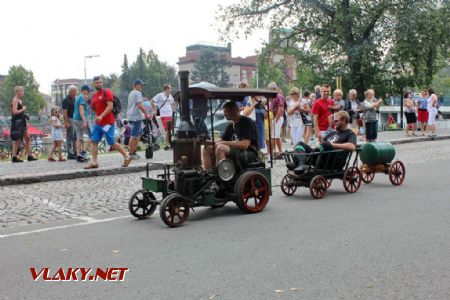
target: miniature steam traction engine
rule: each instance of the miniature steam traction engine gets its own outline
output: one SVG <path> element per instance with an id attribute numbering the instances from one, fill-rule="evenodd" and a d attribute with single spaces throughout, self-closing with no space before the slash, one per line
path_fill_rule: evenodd
<path id="1" fill-rule="evenodd" d="M 207 144 L 208 134 L 199 134 L 191 120 L 191 112 L 189 108 L 189 101 L 201 101 L 200 105 L 210 108 L 211 139 L 208 143 L 214 145 L 214 116 L 224 100 L 241 101 L 247 96 L 263 96 L 269 98 L 276 97 L 276 92 L 270 90 L 188 87 L 189 72 L 180 70 L 180 93 L 175 94 L 175 98 L 179 98 L 181 109 L 181 119 L 175 137 L 172 141 L 173 153 L 173 164 L 148 163 L 146 176 L 142 178 L 142 189 L 133 194 L 129 202 L 129 210 L 132 215 L 140 219 L 146 218 L 152 215 L 160 204 L 160 216 L 164 223 L 171 227 L 176 227 L 181 225 L 188 219 L 191 208 L 204 206 L 208 207 L 220 207 L 231 201 L 235 203 L 243 211 L 247 213 L 254 213 L 262 211 L 268 203 L 271 192 L 271 169 L 266 167 L 264 162 L 260 161 L 244 164 L 233 159 L 225 159 L 220 161 L 212 171 L 203 171 L 201 164 L 201 146 Z M 150 169 L 161 168 L 163 172 L 155 178 L 150 177 Z M 212 102 L 217 100 L 221 103 L 214 111 Z M 155 193 L 162 193 L 162 200 L 156 200 Z"/>

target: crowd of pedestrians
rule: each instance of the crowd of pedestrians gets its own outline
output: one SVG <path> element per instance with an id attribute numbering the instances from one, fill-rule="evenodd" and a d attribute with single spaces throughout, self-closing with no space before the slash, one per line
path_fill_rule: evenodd
<path id="1" fill-rule="evenodd" d="M 122 154 L 124 160 L 122 166 L 126 168 L 133 159 L 138 159 L 137 150 L 145 126 L 158 127 L 165 133 L 165 149 L 169 150 L 171 128 L 176 110 L 176 104 L 172 95 L 172 86 L 163 85 L 163 91 L 151 98 L 143 97 L 144 82 L 140 79 L 134 80 L 134 88 L 128 95 L 126 119 L 122 121 L 115 105 L 115 97 L 109 89 L 103 87 L 103 81 L 99 75 L 93 79 L 94 93 L 89 85 L 82 86 L 79 93 L 77 86 L 69 86 L 67 96 L 62 102 L 62 108 L 54 106 L 51 110 L 51 135 L 52 143 L 48 156 L 49 161 L 56 161 L 53 155 L 57 154 L 58 161 L 66 161 L 61 152 L 64 138 L 66 141 L 67 159 L 89 164 L 84 169 L 98 169 L 98 151 L 99 143 L 104 137 L 111 150 L 115 150 Z M 348 127 L 363 140 L 370 142 L 376 142 L 379 123 L 379 108 L 385 101 L 381 98 L 376 98 L 374 89 L 368 89 L 364 94 L 364 100 L 360 102 L 356 89 L 348 90 L 348 97 L 344 97 L 344 92 L 339 89 L 333 91 L 329 85 L 315 86 L 313 92 L 292 87 L 286 97 L 275 82 L 271 82 L 267 88 L 277 92 L 277 96 L 270 99 L 259 97 L 245 97 L 240 106 L 240 114 L 246 116 L 255 122 L 259 148 L 264 150 L 266 154 L 272 153 L 273 157 L 280 158 L 283 151 L 283 144 L 289 140 L 292 147 L 300 142 L 309 145 L 320 143 L 335 127 L 333 116 L 337 113 L 345 111 L 348 115 Z M 435 92 L 430 89 L 423 89 L 419 99 L 415 102 L 410 92 L 404 95 L 404 110 L 406 121 L 405 135 L 409 136 L 424 135 L 428 133 L 432 137 L 436 135 L 435 121 L 437 117 L 439 104 Z M 29 161 L 35 160 L 30 149 L 30 139 L 27 128 L 28 117 L 25 113 L 27 108 L 22 101 L 24 93 L 23 87 L 17 86 L 11 105 L 12 116 L 11 127 L 11 138 L 13 142 L 12 162 L 23 162 L 18 156 L 19 143 L 23 143 L 26 156 Z M 118 141 L 114 135 L 117 124 L 120 128 L 120 137 Z M 248 88 L 247 83 L 241 83 L 240 88 Z M 397 125 L 392 116 L 390 122 Z M 159 116 L 159 123 L 155 116 Z M 88 155 L 90 150 L 92 158 Z"/>
<path id="2" fill-rule="evenodd" d="M 166 133 L 165 140 L 165 149 L 169 150 L 169 132 L 171 128 L 176 107 L 172 92 L 172 86 L 164 85 L 164 91 L 151 98 L 143 98 L 142 91 L 146 83 L 139 79 L 134 81 L 134 89 L 129 93 L 126 111 L 127 120 L 122 120 L 120 116 L 121 104 L 116 103 L 116 98 L 110 89 L 104 88 L 102 77 L 96 75 L 93 80 L 94 91 L 87 85 L 81 86 L 80 93 L 75 85 L 68 86 L 67 95 L 62 102 L 62 107 L 53 106 L 50 113 L 51 145 L 47 154 L 49 162 L 72 160 L 87 164 L 84 169 L 95 169 L 99 167 L 98 161 L 99 143 L 104 139 L 109 146 L 111 151 L 118 151 L 123 157 L 122 167 L 127 167 L 133 159 L 138 159 L 137 151 L 139 142 L 143 133 L 143 128 L 148 125 L 159 128 L 156 116 L 160 116 L 162 127 Z M 28 162 L 38 159 L 32 156 L 27 120 L 29 119 L 25 112 L 27 108 L 22 101 L 25 92 L 23 87 L 17 86 L 11 104 L 12 117 L 11 121 L 12 163 L 23 162 L 19 157 L 19 147 L 22 143 Z M 120 126 L 120 139 L 115 137 L 115 126 Z M 67 153 L 67 157 L 63 157 L 63 145 L 64 139 Z"/>
<path id="3" fill-rule="evenodd" d="M 300 142 L 311 145 L 322 142 L 324 137 L 335 129 L 333 118 L 336 113 L 345 111 L 349 115 L 348 125 L 351 130 L 360 137 L 360 141 L 375 142 L 377 138 L 380 119 L 379 109 L 386 101 L 380 97 L 377 98 L 374 89 L 365 90 L 363 100 L 358 100 L 358 92 L 354 89 L 350 89 L 346 98 L 342 89 L 336 89 L 332 92 L 330 85 L 314 86 L 314 92 L 305 90 L 302 96 L 299 87 L 292 87 L 289 91 L 288 96 L 285 97 L 274 81 L 268 85 L 268 89 L 278 91 L 277 96 L 271 99 L 258 99 L 249 97 L 245 97 L 242 113 L 255 121 L 258 134 L 258 142 L 261 148 L 267 153 L 271 152 L 275 158 L 279 158 L 283 150 L 283 144 L 289 143 L 293 146 Z M 424 89 L 421 97 L 415 102 L 411 93 L 406 94 L 404 100 L 407 136 L 417 136 L 417 130 L 421 130 L 421 135 L 435 136 L 436 132 L 435 122 L 438 111 L 438 103 L 436 94 L 430 89 Z M 390 114 L 386 124 L 392 123 L 392 128 L 397 128 L 397 122 Z M 268 115 L 271 119 L 270 130 L 270 142 L 268 131 Z M 248 87 L 245 83 L 239 87 Z M 415 126 L 418 121 L 419 129 Z"/>

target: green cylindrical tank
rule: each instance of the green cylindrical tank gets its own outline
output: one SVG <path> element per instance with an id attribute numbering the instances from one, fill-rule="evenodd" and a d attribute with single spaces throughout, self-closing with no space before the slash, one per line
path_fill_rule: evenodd
<path id="1" fill-rule="evenodd" d="M 367 143 L 363 144 L 361 148 L 360 157 L 361 161 L 365 164 L 372 165 L 380 164 L 389 163 L 394 159 L 396 153 L 395 148 L 391 143 L 387 142 L 380 142 L 378 143 Z"/>

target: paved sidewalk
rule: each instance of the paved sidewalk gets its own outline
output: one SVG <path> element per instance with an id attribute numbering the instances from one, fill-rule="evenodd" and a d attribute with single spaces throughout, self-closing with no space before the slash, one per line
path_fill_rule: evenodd
<path id="1" fill-rule="evenodd" d="M 144 151 L 139 153 L 141 158 L 132 162 L 128 168 L 124 168 L 120 167 L 123 159 L 118 153 L 112 153 L 101 155 L 99 157 L 100 168 L 92 170 L 84 170 L 83 167 L 87 165 L 72 160 L 64 162 L 49 162 L 46 160 L 42 160 L 17 164 L 13 164 L 9 162 L 4 162 L 0 163 L 0 186 L 63 180 L 66 179 L 83 178 L 97 176 L 124 174 L 136 172 L 141 172 L 145 170 L 147 162 L 172 162 L 172 151 L 159 150 L 154 153 L 154 158 L 150 160 L 145 159 Z M 406 137 L 403 131 L 388 131 L 386 132 L 380 132 L 378 141 L 389 141 L 395 144 L 425 141 L 431 140 L 428 136 Z M 450 139 L 450 130 L 443 130 L 438 133 L 437 139 Z M 288 144 L 284 144 L 286 150 L 292 147 Z"/>

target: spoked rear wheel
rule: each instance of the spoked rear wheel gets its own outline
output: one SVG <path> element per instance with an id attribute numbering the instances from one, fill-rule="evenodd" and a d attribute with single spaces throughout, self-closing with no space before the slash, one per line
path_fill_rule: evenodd
<path id="1" fill-rule="evenodd" d="M 157 202 L 155 197 L 153 193 L 146 190 L 139 190 L 130 197 L 129 204 L 129 210 L 131 214 L 135 217 L 139 219 L 143 219 L 147 218 L 153 214 L 157 206 Z"/>
<path id="2" fill-rule="evenodd" d="M 311 196 L 315 199 L 321 199 L 326 195 L 327 189 L 327 184 L 325 178 L 322 176 L 318 175 L 314 177 L 313 178 L 310 184 L 310 192 Z"/>
<path id="3" fill-rule="evenodd" d="M 165 198 L 161 204 L 160 211 L 160 216 L 164 223 L 170 227 L 179 227 L 188 219 L 189 215 L 189 204 L 185 198 L 178 194 L 171 194 Z"/>
<path id="4" fill-rule="evenodd" d="M 288 196 L 290 196 L 294 194 L 297 189 L 297 186 L 291 182 L 294 181 L 291 179 L 289 174 L 286 174 L 283 178 L 281 184 L 281 189 L 284 194 Z"/>
<path id="5" fill-rule="evenodd" d="M 349 193 L 355 193 L 360 188 L 361 184 L 361 174 L 359 169 L 355 167 L 349 167 L 344 173 L 343 177 L 343 181 L 344 189 Z"/>
<path id="6" fill-rule="evenodd" d="M 237 206 L 243 211 L 247 213 L 254 213 L 262 211 L 268 203 L 270 195 L 270 189 L 269 184 L 266 178 L 261 174 L 255 171 L 250 171 L 243 174 L 239 177 L 235 187 L 236 201 Z"/>
<path id="7" fill-rule="evenodd" d="M 391 164 L 391 165 L 389 169 L 389 179 L 392 184 L 396 186 L 398 186 L 402 184 L 405 178 L 406 172 L 406 170 L 404 164 L 400 161 L 396 161 Z"/>

